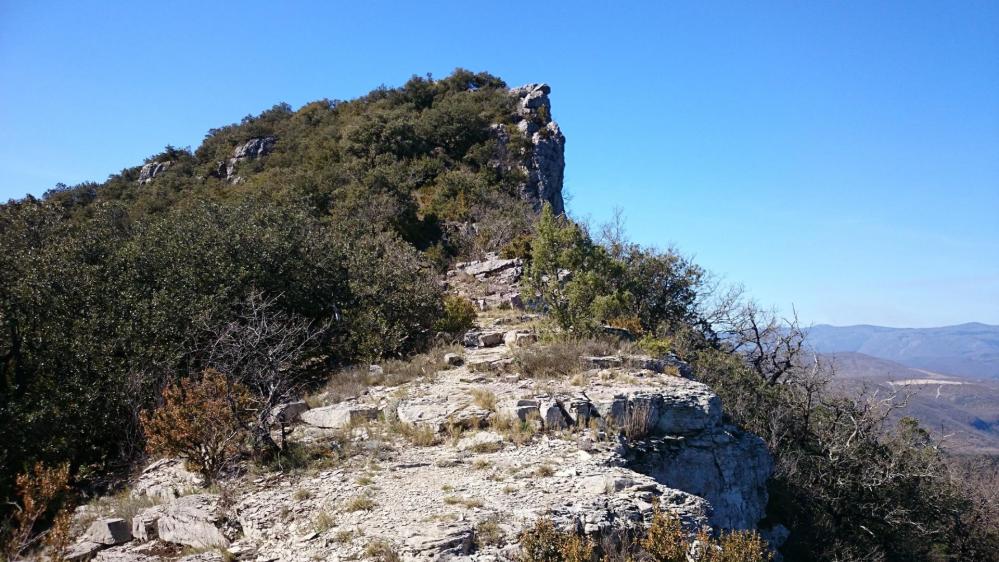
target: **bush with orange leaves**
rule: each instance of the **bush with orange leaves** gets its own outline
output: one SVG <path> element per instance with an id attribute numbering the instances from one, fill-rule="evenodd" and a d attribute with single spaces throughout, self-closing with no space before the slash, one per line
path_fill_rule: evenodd
<path id="1" fill-rule="evenodd" d="M 767 545 L 757 533 L 752 531 L 736 531 L 723 534 L 717 539 L 702 530 L 694 541 L 676 515 L 655 504 L 652 521 L 643 538 L 636 544 L 628 540 L 606 540 L 599 549 L 593 541 L 574 532 L 558 530 L 550 517 L 539 518 L 534 526 L 521 534 L 520 539 L 522 550 L 520 562 L 593 562 L 601 554 L 604 560 L 637 560 L 657 562 L 768 562 L 773 558 Z"/>
<path id="2" fill-rule="evenodd" d="M 724 533 L 717 539 L 702 530 L 696 537 L 696 542 L 692 544 L 678 517 L 673 513 L 663 510 L 657 503 L 654 507 L 652 522 L 641 545 L 645 552 L 658 562 L 685 562 L 692 560 L 699 562 L 768 562 L 773 558 L 766 542 L 755 531 L 735 531 Z"/>
<path id="3" fill-rule="evenodd" d="M 200 472 L 210 481 L 215 480 L 242 449 L 246 439 L 248 424 L 252 418 L 250 393 L 244 386 L 229 381 L 219 372 L 209 369 L 198 380 L 184 379 L 179 384 L 167 386 L 162 392 L 163 403 L 154 412 L 142 412 L 141 423 L 147 439 L 146 451 L 155 456 L 178 456 L 184 458 L 191 468 Z"/>
<path id="4" fill-rule="evenodd" d="M 33 472 L 20 473 L 16 479 L 17 493 L 20 499 L 19 503 L 15 504 L 15 510 L 0 535 L 3 544 L 2 553 L 6 560 L 15 560 L 29 551 L 43 544 L 48 547 L 49 559 L 56 561 L 64 560 L 67 547 L 69 543 L 69 526 L 71 515 L 67 501 L 69 490 L 69 467 L 67 463 L 55 468 L 45 467 L 42 463 L 36 463 Z M 51 521 L 50 529 L 39 532 L 39 527 Z"/>

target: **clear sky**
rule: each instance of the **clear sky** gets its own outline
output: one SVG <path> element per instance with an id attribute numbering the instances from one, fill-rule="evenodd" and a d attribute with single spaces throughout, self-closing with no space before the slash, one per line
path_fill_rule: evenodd
<path id="1" fill-rule="evenodd" d="M 806 322 L 928 326 L 974 321 L 999 324 L 999 1 L 875 2 L 576 2 L 260 2 L 100 1 L 45 2 L 0 0 L 0 199 L 40 193 L 55 184 L 102 179 L 170 145 L 196 147 L 207 130 L 285 101 L 296 107 L 316 98 L 353 98 L 381 84 L 400 85 L 412 74 L 444 76 L 456 67 L 493 72 L 513 85 L 543 80 L 552 86 L 553 113 L 567 135 L 566 182 L 572 214 L 600 222 L 620 206 L 632 237 L 645 244 L 674 244 L 723 278 L 742 284 L 761 301 L 789 309 L 792 303 Z"/>

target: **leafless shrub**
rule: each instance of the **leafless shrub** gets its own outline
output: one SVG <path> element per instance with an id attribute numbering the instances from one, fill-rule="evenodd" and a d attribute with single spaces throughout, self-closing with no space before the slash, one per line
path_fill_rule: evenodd
<path id="1" fill-rule="evenodd" d="M 770 384 L 776 384 L 791 373 L 802 368 L 806 350 L 805 346 L 806 332 L 800 325 L 796 312 L 789 318 L 781 318 L 775 310 L 763 309 L 753 302 L 749 301 L 739 307 L 729 307 L 715 319 L 716 329 L 727 349 L 744 357 L 745 361 L 756 373 Z"/>
<path id="2" fill-rule="evenodd" d="M 43 544 L 49 547 L 54 560 L 61 560 L 69 542 L 69 527 L 71 515 L 66 502 L 69 491 L 69 464 L 51 468 L 39 463 L 34 466 L 33 471 L 20 474 L 16 477 L 17 494 L 19 499 L 9 520 L 0 529 L 3 546 L 0 550 L 7 559 L 16 560 L 29 551 Z M 49 530 L 39 529 L 55 511 Z"/>
<path id="3" fill-rule="evenodd" d="M 268 298 L 255 290 L 240 305 L 234 319 L 212 330 L 212 337 L 207 350 L 208 365 L 224 374 L 231 383 L 239 383 L 249 388 L 255 397 L 257 413 L 252 430 L 254 452 L 258 458 L 270 458 L 279 448 L 270 435 L 274 408 L 294 395 L 300 388 L 303 362 L 317 348 L 328 329 L 330 324 L 318 325 L 302 317 L 287 313 L 278 307 L 275 298 Z"/>

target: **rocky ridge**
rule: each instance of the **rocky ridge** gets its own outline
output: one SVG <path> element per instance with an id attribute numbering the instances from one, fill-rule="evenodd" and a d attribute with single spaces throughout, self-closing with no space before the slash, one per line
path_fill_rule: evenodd
<path id="1" fill-rule="evenodd" d="M 155 461 L 133 481 L 131 496 L 155 505 L 135 511 L 127 522 L 96 505 L 78 510 L 78 527 L 86 529 L 75 549 L 73 560 L 223 560 L 289 561 L 366 559 L 380 548 L 397 554 L 403 560 L 513 561 L 519 553 L 518 535 L 541 516 L 550 516 L 559 527 L 597 536 L 611 536 L 648 525 L 655 502 L 677 514 L 688 528 L 755 529 L 764 515 L 772 463 L 762 440 L 724 422 L 718 397 L 706 386 L 689 378 L 689 367 L 674 357 L 653 358 L 624 351 L 580 356 L 573 377 L 525 376 L 519 360 L 522 353 L 544 353 L 538 338 L 536 317 L 517 309 L 505 295 L 517 295 L 521 263 L 491 257 L 462 265 L 449 276 L 452 288 L 478 288 L 485 309 L 462 345 L 441 356 L 435 370 L 394 385 L 375 385 L 345 400 L 335 401 L 325 394 L 283 408 L 284 422 L 293 424 L 289 443 L 318 454 L 319 460 L 292 470 L 242 469 L 212 491 L 177 460 Z M 392 375 L 382 366 L 371 366 L 373 375 Z"/>

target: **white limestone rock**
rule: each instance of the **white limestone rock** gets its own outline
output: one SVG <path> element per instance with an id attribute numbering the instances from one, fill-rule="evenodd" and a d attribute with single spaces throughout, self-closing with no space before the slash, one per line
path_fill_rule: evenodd
<path id="1" fill-rule="evenodd" d="M 132 486 L 131 495 L 135 497 L 147 497 L 162 501 L 169 501 L 175 498 L 200 489 L 205 485 L 204 477 L 185 468 L 183 460 L 174 458 L 166 458 L 155 461 L 145 468 L 137 480 Z"/>
<path id="2" fill-rule="evenodd" d="M 378 418 L 379 409 L 375 406 L 359 404 L 336 404 L 331 406 L 309 409 L 301 414 L 302 422 L 315 427 L 334 429 L 341 429 Z"/>
<path id="3" fill-rule="evenodd" d="M 101 518 L 94 521 L 87 529 L 82 537 L 83 541 L 98 543 L 104 545 L 112 545 L 121 544 L 130 541 L 132 537 L 131 531 L 126 521 L 121 518 Z"/>
<path id="4" fill-rule="evenodd" d="M 179 498 L 163 507 L 157 520 L 157 533 L 160 540 L 198 548 L 224 548 L 230 544 L 230 540 L 223 532 L 224 520 L 220 513 L 218 496 L 211 494 L 196 494 Z"/>

